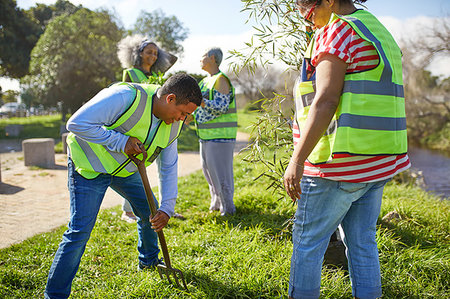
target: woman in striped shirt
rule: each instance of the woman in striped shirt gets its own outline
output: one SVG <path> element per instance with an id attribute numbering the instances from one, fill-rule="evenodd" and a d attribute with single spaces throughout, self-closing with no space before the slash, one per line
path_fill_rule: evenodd
<path id="1" fill-rule="evenodd" d="M 331 235 L 339 225 L 347 251 L 353 295 L 358 298 L 376 298 L 381 296 L 381 281 L 377 245 L 375 239 L 376 222 L 380 209 L 383 189 L 387 181 L 396 174 L 410 167 L 409 159 L 406 153 L 406 123 L 405 119 L 400 50 L 390 34 L 373 15 L 363 10 L 357 10 L 352 0 L 297 0 L 297 6 L 306 23 L 310 23 L 316 32 L 303 62 L 302 71 L 294 91 L 296 102 L 296 118 L 294 124 L 294 151 L 284 177 L 284 186 L 289 196 L 298 203 L 293 235 L 294 250 L 292 255 L 289 294 L 290 298 L 318 298 L 320 293 L 320 279 L 323 257 Z"/>

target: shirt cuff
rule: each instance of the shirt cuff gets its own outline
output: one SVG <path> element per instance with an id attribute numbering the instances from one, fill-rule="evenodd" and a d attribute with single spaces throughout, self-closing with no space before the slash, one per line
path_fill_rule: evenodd
<path id="1" fill-rule="evenodd" d="M 161 200 L 161 205 L 159 209 L 157 209 L 165 213 L 170 217 L 172 217 L 174 213 L 176 201 L 176 198 L 172 198 L 172 199 Z"/>

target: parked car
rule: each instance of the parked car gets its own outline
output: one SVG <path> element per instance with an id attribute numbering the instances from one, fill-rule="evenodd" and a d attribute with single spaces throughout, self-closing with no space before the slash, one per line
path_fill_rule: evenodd
<path id="1" fill-rule="evenodd" d="M 10 102 L 5 104 L 0 107 L 0 115 L 3 116 L 16 116 L 21 115 L 25 116 L 26 112 L 27 112 L 25 104 L 21 103 L 14 102 Z"/>

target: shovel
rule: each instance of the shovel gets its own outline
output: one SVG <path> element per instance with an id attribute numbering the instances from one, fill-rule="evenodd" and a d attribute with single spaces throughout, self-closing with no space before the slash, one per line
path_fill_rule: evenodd
<path id="1" fill-rule="evenodd" d="M 183 273 L 178 269 L 172 268 L 168 250 L 167 245 L 163 231 L 162 230 L 157 233 L 163 254 L 165 265 L 157 264 L 157 269 L 161 279 L 163 280 L 163 274 L 165 275 L 171 284 L 174 284 L 171 279 L 171 275 L 173 276 L 176 286 L 180 287 L 184 287 L 186 290 L 188 289 L 185 281 Z M 143 156 L 142 161 L 132 155 L 127 155 L 136 165 L 140 174 L 144 187 L 146 195 L 146 198 L 150 208 L 152 217 L 156 216 L 157 210 L 156 205 L 153 196 L 146 171 L 145 162 L 147 158 L 147 153 L 142 146 L 143 152 Z M 180 279 L 183 284 L 183 286 L 180 283 Z"/>

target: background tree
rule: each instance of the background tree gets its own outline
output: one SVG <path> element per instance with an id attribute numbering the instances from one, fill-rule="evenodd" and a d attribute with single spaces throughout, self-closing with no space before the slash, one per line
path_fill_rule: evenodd
<path id="1" fill-rule="evenodd" d="M 120 71 L 121 67 L 116 54 L 116 46 L 123 33 L 114 22 L 114 18 L 108 11 L 100 11 L 96 12 L 83 8 L 71 15 L 62 15 L 53 19 L 48 25 L 32 52 L 30 66 L 30 75 L 26 77 L 20 82 L 26 86 L 24 92 L 36 99 L 45 106 L 56 106 L 57 102 L 62 102 L 63 118 L 69 108 L 73 112 L 93 96 L 101 89 L 118 80 L 116 76 Z"/>
<path id="2" fill-rule="evenodd" d="M 267 72 L 272 64 L 280 65 L 284 68 L 280 73 L 288 77 L 288 81 L 280 80 L 275 80 L 274 88 L 282 91 L 258 97 L 252 100 L 261 99 L 259 103 L 261 109 L 258 120 L 253 126 L 251 137 L 252 142 L 249 146 L 250 151 L 246 158 L 249 161 L 263 163 L 266 171 L 260 175 L 269 177 L 272 183 L 269 187 L 281 197 L 285 197 L 282 179 L 292 148 L 292 136 L 290 127 L 293 117 L 293 109 L 283 109 L 283 107 L 293 107 L 292 94 L 290 85 L 294 78 L 298 76 L 304 52 L 308 43 L 303 24 L 295 6 L 295 1 L 285 0 L 260 1 L 255 0 L 245 0 L 243 12 L 248 13 L 248 18 L 254 20 L 256 32 L 250 41 L 246 43 L 246 49 L 238 51 L 234 50 L 230 52 L 235 62 L 230 66 L 234 72 L 245 81 L 251 81 L 251 74 L 260 78 L 254 81 L 273 81 L 269 78 L 264 78 L 264 72 L 261 73 L 261 68 Z M 268 157 L 267 152 L 273 152 L 273 156 Z"/>
<path id="3" fill-rule="evenodd" d="M 16 1 L 12 0 L 0 0 L 0 19 L 2 22 L 0 29 L 0 58 L 1 62 L 0 69 L 0 75 L 15 78 L 20 78 L 28 73 L 29 67 L 30 54 L 37 42 L 40 36 L 44 32 L 46 24 L 54 17 L 63 14 L 72 14 L 82 6 L 77 7 L 68 1 L 64 0 L 59 0 L 53 5 L 37 4 L 36 6 L 26 10 L 21 9 L 16 6 Z"/>
<path id="4" fill-rule="evenodd" d="M 430 148 L 438 149 L 450 152 L 450 77 L 440 77 L 433 75 L 431 71 L 427 69 L 431 65 L 433 61 L 439 61 L 445 57 L 450 57 L 450 18 L 446 17 L 437 20 L 432 26 L 422 28 L 425 32 L 419 37 L 402 42 L 406 107 L 409 142 Z"/>
<path id="5" fill-rule="evenodd" d="M 250 0 L 242 1 L 244 4 L 243 12 L 248 13 L 248 21 L 253 20 L 257 25 L 253 26 L 256 31 L 251 40 L 246 43 L 247 48 L 239 51 L 235 50 L 231 51 L 232 56 L 237 61 L 232 65 L 232 69 L 237 73 L 243 68 L 247 68 L 252 71 L 257 67 L 266 67 L 275 63 L 283 63 L 286 69 L 291 69 L 300 70 L 303 54 L 307 46 L 308 41 L 305 34 L 304 27 L 294 1 L 290 0 L 271 0 L 266 1 Z"/>
<path id="6" fill-rule="evenodd" d="M 16 6 L 16 1 L 12 0 L 0 0 L 0 18 L 1 22 L 0 27 L 0 58 L 1 62 L 0 67 L 0 75 L 15 78 L 19 78 L 23 76 L 28 72 L 29 56 L 32 49 L 37 41 L 41 31 L 40 27 L 28 17 L 24 10 L 21 9 Z"/>
<path id="7" fill-rule="evenodd" d="M 37 3 L 35 7 L 29 8 L 26 12 L 30 18 L 38 24 L 41 28 L 43 33 L 47 24 L 49 23 L 52 18 L 65 14 L 69 14 L 69 15 L 74 13 L 83 7 L 81 5 L 77 6 L 73 5 L 70 1 L 64 0 L 58 0 L 52 5 L 48 5 Z"/>
<path id="8" fill-rule="evenodd" d="M 296 76 L 293 72 L 286 71 L 284 72 L 277 68 L 272 66 L 266 67 L 268 68 L 258 67 L 252 70 L 244 68 L 237 74 L 231 75 L 231 79 L 240 94 L 245 98 L 245 102 L 247 102 L 246 109 L 253 110 L 260 110 L 263 108 L 263 104 L 267 98 L 273 98 L 276 93 L 286 99 L 283 101 L 284 105 L 283 111 L 293 107 L 292 94 L 292 90 Z"/>
<path id="9" fill-rule="evenodd" d="M 181 44 L 188 36 L 188 29 L 184 28 L 182 23 L 174 16 L 166 16 L 162 10 L 158 9 L 152 12 L 141 12 L 134 26 L 132 33 L 140 33 L 144 35 L 149 36 L 163 49 L 176 54 L 180 54 L 183 52 L 183 48 Z"/>
<path id="10" fill-rule="evenodd" d="M 8 90 L 3 93 L 2 98 L 3 103 L 16 102 L 17 102 L 18 98 L 20 94 L 19 91 L 13 90 Z"/>

